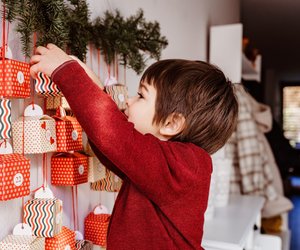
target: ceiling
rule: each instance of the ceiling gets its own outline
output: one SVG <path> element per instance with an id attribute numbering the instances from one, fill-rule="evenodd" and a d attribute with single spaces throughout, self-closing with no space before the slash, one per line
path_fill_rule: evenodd
<path id="1" fill-rule="evenodd" d="M 300 0 L 241 0 L 241 21 L 244 26 L 244 36 L 248 37 L 253 46 L 259 49 L 262 55 L 264 69 L 272 69 L 278 73 L 285 72 L 285 74 L 293 74 L 299 71 L 299 77 L 300 75 Z"/>

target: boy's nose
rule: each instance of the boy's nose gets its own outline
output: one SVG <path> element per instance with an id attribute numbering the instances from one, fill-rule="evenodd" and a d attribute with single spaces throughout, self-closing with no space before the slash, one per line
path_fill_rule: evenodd
<path id="1" fill-rule="evenodd" d="M 130 106 L 134 98 L 135 97 L 128 97 L 126 103 L 127 108 L 129 106 Z"/>

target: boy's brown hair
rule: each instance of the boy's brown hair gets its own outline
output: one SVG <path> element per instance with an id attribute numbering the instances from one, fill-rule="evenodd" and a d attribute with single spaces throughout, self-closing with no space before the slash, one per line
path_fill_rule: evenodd
<path id="1" fill-rule="evenodd" d="M 178 59 L 160 60 L 150 66 L 144 73 L 141 79 L 141 83 L 144 82 L 154 86 L 157 91 L 155 110 L 155 115 L 153 121 L 156 124 L 164 123 L 169 115 L 173 113 L 182 114 L 186 120 L 184 130 L 170 140 L 174 141 L 190 142 L 199 146 L 211 154 L 215 152 L 223 146 L 234 130 L 237 121 L 238 107 L 232 84 L 225 76 L 221 70 L 214 66 L 205 62 L 199 61 L 193 61 Z"/>

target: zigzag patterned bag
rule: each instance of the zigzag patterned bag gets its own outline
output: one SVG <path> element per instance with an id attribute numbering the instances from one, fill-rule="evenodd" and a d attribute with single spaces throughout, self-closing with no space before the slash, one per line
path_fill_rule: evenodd
<path id="1" fill-rule="evenodd" d="M 92 182 L 90 185 L 91 189 L 97 191 L 102 191 L 115 192 L 119 192 L 120 189 L 122 185 L 122 180 L 110 170 L 106 169 L 106 177 L 96 182 Z"/>
<path id="2" fill-rule="evenodd" d="M 0 139 L 7 139 L 11 138 L 11 101 L 7 99 L 0 99 Z"/>
<path id="3" fill-rule="evenodd" d="M 40 198 L 36 198 L 26 202 L 24 206 L 24 221 L 31 226 L 34 236 L 43 237 L 53 237 L 58 234 L 62 231 L 62 201 L 56 198 L 52 198 L 44 199 Z"/>
<path id="4" fill-rule="evenodd" d="M 63 95 L 61 91 L 58 87 L 48 76 L 41 72 L 39 72 L 35 81 L 35 91 L 40 95 L 42 95 L 46 97 L 63 96 Z"/>
<path id="5" fill-rule="evenodd" d="M 109 94 L 114 101 L 117 105 L 120 110 L 125 110 L 126 108 L 126 103 L 128 96 L 127 88 L 125 85 L 121 84 L 112 84 L 114 85 L 109 85 L 105 86 L 105 90 L 107 94 Z"/>

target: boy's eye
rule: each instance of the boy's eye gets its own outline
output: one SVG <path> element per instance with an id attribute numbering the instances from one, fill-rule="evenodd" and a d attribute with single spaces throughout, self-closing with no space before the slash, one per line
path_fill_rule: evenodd
<path id="1" fill-rule="evenodd" d="M 137 92 L 139 98 L 144 98 L 142 94 L 139 92 Z"/>

